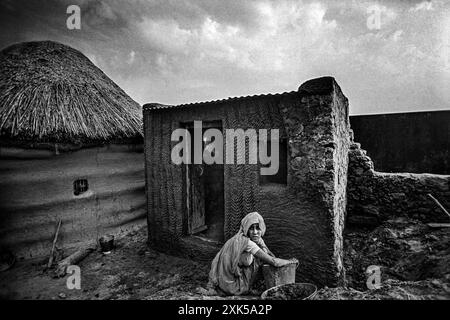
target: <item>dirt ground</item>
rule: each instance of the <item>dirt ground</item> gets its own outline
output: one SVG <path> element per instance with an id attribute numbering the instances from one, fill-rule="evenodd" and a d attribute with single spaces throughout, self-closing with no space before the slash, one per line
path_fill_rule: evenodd
<path id="1" fill-rule="evenodd" d="M 78 264 L 81 270 L 81 290 L 74 289 L 70 290 L 66 286 L 67 277 L 57 278 L 52 271 L 45 271 L 45 261 L 19 261 L 10 269 L 0 273 L 0 299 L 62 299 L 87 300 L 160 299 L 224 299 L 220 296 L 205 296 L 205 286 L 207 282 L 210 265 L 172 256 L 157 252 L 147 247 L 146 242 L 147 231 L 145 226 L 115 241 L 115 248 L 110 254 L 106 255 L 98 251 L 93 252 Z M 248 296 L 235 299 L 253 299 L 257 297 Z"/>
<path id="2" fill-rule="evenodd" d="M 45 261 L 19 261 L 10 269 L 0 273 L 0 299 L 109 299 L 113 300 L 128 299 L 223 299 L 222 297 L 205 295 L 205 289 L 210 264 L 197 262 L 160 253 L 148 248 L 146 244 L 146 228 L 144 227 L 116 240 L 116 249 L 106 256 L 97 250 L 79 263 L 81 270 L 81 290 L 69 290 L 66 286 L 67 278 L 55 278 L 52 273 L 44 270 Z M 358 229 L 348 229 L 345 235 L 345 260 L 347 280 L 347 286 L 338 288 L 322 288 L 317 293 L 314 299 L 450 299 L 450 228 L 434 229 L 420 222 L 400 218 L 386 222 L 374 230 Z M 365 272 L 369 265 L 379 266 L 381 271 L 381 288 L 374 290 L 368 290 L 366 284 L 367 276 Z M 259 297 L 246 296 L 233 299 L 254 299 Z"/>
<path id="3" fill-rule="evenodd" d="M 317 299 L 415 299 L 450 299 L 450 228 L 433 228 L 422 222 L 404 217 L 399 217 L 387 221 L 373 229 L 367 229 L 347 228 L 344 235 L 345 261 L 347 288 L 322 289 L 318 292 Z M 374 290 L 368 290 L 367 283 L 368 275 L 366 271 L 369 266 L 376 266 L 380 267 L 381 283 L 381 288 Z"/>

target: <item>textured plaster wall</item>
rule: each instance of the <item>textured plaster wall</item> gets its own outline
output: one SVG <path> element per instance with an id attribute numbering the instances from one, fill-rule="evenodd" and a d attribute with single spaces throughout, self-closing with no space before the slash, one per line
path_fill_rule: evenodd
<path id="1" fill-rule="evenodd" d="M 18 257 L 30 258 L 49 255 L 58 222 L 61 217 L 62 222 L 57 244 L 59 248 L 70 250 L 86 241 L 94 241 L 100 236 L 106 233 L 117 233 L 128 230 L 138 225 L 145 224 L 146 213 L 143 157 L 142 150 L 138 153 L 133 145 L 109 145 L 104 147 L 84 149 L 57 155 L 53 154 L 43 154 L 38 158 L 32 158 L 37 154 L 23 150 L 20 154 L 22 159 L 0 158 L 0 246 L 8 249 Z M 88 179 L 89 189 L 85 194 L 76 197 L 73 193 L 73 182 L 77 179 Z M 12 154 L 3 147 L 2 154 Z M 32 156 L 23 160 L 23 155 Z"/>

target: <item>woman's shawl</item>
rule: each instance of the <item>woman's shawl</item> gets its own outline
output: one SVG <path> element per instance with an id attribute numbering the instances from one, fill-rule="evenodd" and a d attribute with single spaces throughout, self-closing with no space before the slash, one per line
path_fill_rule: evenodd
<path id="1" fill-rule="evenodd" d="M 261 236 L 264 235 L 266 228 L 263 218 L 256 211 L 248 214 L 242 219 L 240 229 L 238 233 L 227 241 L 212 261 L 209 277 L 209 283 L 214 287 L 218 287 L 227 294 L 236 295 L 242 294 L 248 291 L 250 286 L 250 278 L 239 266 L 240 256 L 247 246 L 249 241 L 247 234 L 250 227 L 253 223 L 258 223 L 261 231 Z"/>

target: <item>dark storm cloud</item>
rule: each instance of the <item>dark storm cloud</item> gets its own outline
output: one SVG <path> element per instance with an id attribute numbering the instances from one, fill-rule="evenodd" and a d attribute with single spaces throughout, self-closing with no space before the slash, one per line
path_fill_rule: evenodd
<path id="1" fill-rule="evenodd" d="M 309 78 L 325 75 L 335 76 L 350 99 L 352 113 L 366 113 L 449 108 L 449 93 L 441 88 L 448 87 L 450 76 L 446 62 L 447 42 L 450 37 L 449 4 L 444 1 L 332 1 L 256 0 L 242 1 L 204 0 L 104 1 L 94 0 L 74 1 L 70 0 L 50 1 L 4 1 L 0 2 L 0 20 L 1 25 L 0 46 L 4 47 L 16 42 L 35 40 L 54 40 L 72 46 L 85 54 L 139 103 L 154 101 L 166 103 L 177 103 L 220 98 L 231 96 L 292 90 Z M 67 7 L 72 3 L 81 7 L 81 30 L 66 29 Z M 368 9 L 375 7 L 381 12 L 381 29 L 369 30 L 367 26 Z"/>

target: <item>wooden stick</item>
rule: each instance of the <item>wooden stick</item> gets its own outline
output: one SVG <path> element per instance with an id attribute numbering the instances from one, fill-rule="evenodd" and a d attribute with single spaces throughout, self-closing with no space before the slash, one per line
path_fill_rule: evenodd
<path id="1" fill-rule="evenodd" d="M 430 197 L 444 212 L 445 213 L 450 217 L 450 213 L 444 208 L 442 204 L 440 204 L 440 202 L 430 194 L 427 194 L 429 198 Z"/>
<path id="2" fill-rule="evenodd" d="M 66 271 L 67 267 L 71 265 L 75 265 L 83 259 L 89 254 L 96 249 L 96 243 L 89 243 L 89 244 L 81 248 L 71 255 L 65 258 L 65 259 L 58 263 L 58 267 L 57 268 L 56 273 L 58 277 L 62 277 L 66 275 Z"/>
<path id="3" fill-rule="evenodd" d="M 450 228 L 450 223 L 428 223 L 427 225 L 430 227 L 435 228 Z"/>
<path id="4" fill-rule="evenodd" d="M 58 236 L 62 220 L 60 217 L 58 224 L 55 236 L 53 242 L 51 251 L 48 263 L 47 268 L 51 268 L 52 264 L 53 264 L 53 260 L 54 252 Z"/>

